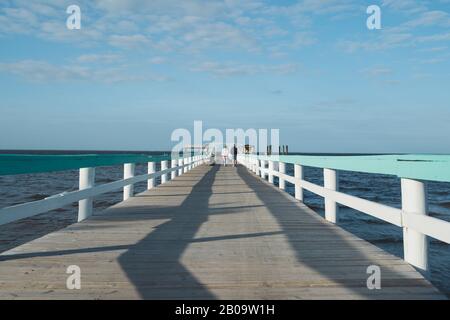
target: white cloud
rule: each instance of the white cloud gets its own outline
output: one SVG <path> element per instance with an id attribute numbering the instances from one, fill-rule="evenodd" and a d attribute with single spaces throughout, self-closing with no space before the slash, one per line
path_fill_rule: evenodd
<path id="1" fill-rule="evenodd" d="M 256 42 L 244 32 L 226 23 L 219 22 L 217 23 L 213 23 L 202 25 L 198 25 L 192 30 L 185 33 L 182 38 L 188 47 L 194 50 L 206 49 L 211 47 L 218 48 L 222 48 L 247 49 L 252 50 L 256 48 Z"/>
<path id="2" fill-rule="evenodd" d="M 337 45 L 345 51 L 352 53 L 360 50 L 369 51 L 377 51 L 395 48 L 402 47 L 407 47 L 412 45 L 414 39 L 413 34 L 409 33 L 404 33 L 390 32 L 390 30 L 385 30 L 380 33 L 380 35 L 370 39 L 361 41 L 353 40 L 341 40 Z"/>
<path id="3" fill-rule="evenodd" d="M 443 26 L 445 27 L 450 26 L 450 16 L 447 12 L 441 11 L 428 11 L 422 13 L 417 17 L 416 18 L 411 20 L 406 23 L 405 24 L 406 27 L 412 27 L 437 26 Z"/>
<path id="4" fill-rule="evenodd" d="M 167 60 L 167 59 L 163 57 L 160 56 L 157 56 L 150 58 L 149 61 L 151 64 L 159 65 L 157 64 L 162 64 L 168 61 Z"/>
<path id="5" fill-rule="evenodd" d="M 281 75 L 284 75 L 297 72 L 300 67 L 296 64 L 265 65 L 249 64 L 242 64 L 230 62 L 225 63 L 212 62 L 210 61 L 202 63 L 191 68 L 192 71 L 201 72 L 205 72 L 210 73 L 217 76 L 225 76 L 248 75 L 252 75 L 264 73 L 269 73 Z"/>
<path id="6" fill-rule="evenodd" d="M 361 70 L 361 72 L 372 77 L 377 77 L 384 76 L 392 74 L 392 70 L 389 68 L 382 66 L 376 66 L 374 67 L 368 68 Z"/>
<path id="7" fill-rule="evenodd" d="M 417 0 L 383 0 L 382 6 L 399 11 L 408 14 L 412 14 L 422 12 L 427 10 L 427 8 L 423 1 Z"/>
<path id="8" fill-rule="evenodd" d="M 383 30 L 374 32 L 361 34 L 360 40 L 341 39 L 338 43 L 339 47 L 348 52 L 355 52 L 360 50 L 367 51 L 383 51 L 403 47 L 414 47 L 426 42 L 439 41 L 448 41 L 450 37 L 448 33 L 438 33 L 440 29 L 445 29 L 450 27 L 450 13 L 440 10 L 433 10 L 428 7 L 432 3 L 428 1 L 412 0 L 384 0 L 382 4 L 383 6 L 383 13 L 387 11 L 391 14 L 403 15 L 407 20 L 394 26 L 383 26 Z M 401 21 L 400 17 L 397 21 Z"/>
<path id="9" fill-rule="evenodd" d="M 19 77 L 27 81 L 40 83 L 44 83 L 66 81 L 77 81 L 81 80 L 97 82 L 110 83 L 136 81 L 165 81 L 170 79 L 164 76 L 149 73 L 134 74 L 126 71 L 124 68 L 118 67 L 103 68 L 99 69 L 84 65 L 77 64 L 57 65 L 49 63 L 45 61 L 31 60 L 23 60 L 10 63 L 0 63 L 0 73 L 8 73 Z"/>
<path id="10" fill-rule="evenodd" d="M 421 36 L 417 38 L 417 41 L 420 42 L 435 42 L 446 41 L 450 41 L 450 32 L 446 32 L 448 33 L 432 34 L 434 35 Z"/>
<path id="11" fill-rule="evenodd" d="M 111 35 L 109 38 L 109 44 L 113 46 L 125 48 L 130 49 L 138 48 L 144 46 L 146 46 L 150 44 L 150 40 L 145 36 L 141 34 L 135 34 L 131 35 Z"/>
<path id="12" fill-rule="evenodd" d="M 107 63 L 111 63 L 116 62 L 120 60 L 121 56 L 116 54 L 86 54 L 79 56 L 76 60 L 77 62 L 82 63 L 91 63 L 96 62 Z"/>
<path id="13" fill-rule="evenodd" d="M 0 72 L 4 72 L 12 74 L 33 82 L 42 82 L 51 79 L 55 81 L 85 78 L 88 76 L 87 68 L 76 66 L 57 66 L 44 61 L 26 60 L 10 63 L 0 63 Z"/>
<path id="14" fill-rule="evenodd" d="M 298 45 L 312 44 L 312 40 L 305 37 L 300 38 L 283 24 L 287 23 L 298 28 L 310 27 L 311 21 L 305 14 L 312 13 L 326 14 L 328 12 L 339 12 L 345 10 L 342 3 L 346 6 L 352 4 L 350 0 L 339 1 L 335 0 L 323 1 L 305 0 L 293 5 L 268 4 L 257 0 L 183 0 L 99 0 L 95 1 L 79 0 L 82 13 L 82 29 L 75 32 L 67 30 L 65 26 L 66 10 L 63 2 L 54 0 L 48 1 L 43 4 L 29 4 L 23 0 L 10 0 L 11 2 L 0 7 L 0 22 L 2 26 L 1 35 L 24 33 L 34 35 L 42 39 L 84 46 L 108 45 L 125 49 L 132 49 L 149 46 L 154 50 L 162 51 L 184 51 L 189 53 L 208 50 L 235 49 L 251 52 L 265 50 L 266 42 L 285 37 Z"/>
<path id="15" fill-rule="evenodd" d="M 314 44 L 319 41 L 310 33 L 308 32 L 299 32 L 294 35 L 292 43 L 292 47 L 298 48 L 299 47 L 309 46 Z"/>

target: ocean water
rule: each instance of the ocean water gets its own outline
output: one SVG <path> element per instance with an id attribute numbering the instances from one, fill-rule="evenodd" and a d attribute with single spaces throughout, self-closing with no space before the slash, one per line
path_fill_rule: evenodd
<path id="1" fill-rule="evenodd" d="M 379 219 L 347 207 L 339 206 L 339 225 L 348 231 L 399 257 L 403 257 L 403 236 L 402 229 Z M 393 207 L 401 208 L 401 196 L 400 179 L 392 176 L 340 171 L 339 176 L 339 188 L 341 192 Z M 450 245 L 434 239 L 430 238 L 429 245 L 430 281 L 449 297 L 450 295 Z M 429 210 L 429 215 L 450 222 L 450 183 L 432 182 L 427 182 Z M 304 203 L 324 218 L 324 199 L 306 190 L 304 190 Z M 323 170 L 318 168 L 305 167 L 303 176 L 306 180 L 319 185 L 323 185 Z M 294 196 L 294 186 L 286 182 L 286 191 Z M 286 172 L 290 175 L 294 175 L 294 166 L 286 164 Z M 274 183 L 278 183 L 277 178 Z"/>
<path id="2" fill-rule="evenodd" d="M 9 176 L 0 176 L 0 208 L 31 201 L 38 200 L 67 191 L 78 190 L 78 169 L 70 171 Z M 76 222 L 77 214 L 77 203 L 63 208 L 8 224 L 0 226 L 0 253 Z M 402 229 L 373 217 L 345 207 L 340 207 L 339 216 L 339 225 L 354 234 L 399 257 L 403 257 Z M 340 191 L 369 200 L 400 208 L 401 206 L 400 182 L 397 177 L 341 171 L 339 177 Z M 430 238 L 429 261 L 431 270 L 430 279 L 440 290 L 450 296 L 450 245 Z M 450 221 L 450 183 L 428 182 L 429 210 L 430 215 L 443 220 Z M 100 184 L 122 179 L 123 173 L 123 166 L 114 166 L 96 168 L 96 183 Z M 95 211 L 100 211 L 122 200 L 122 189 L 96 197 L 94 204 Z M 320 215 L 324 216 L 324 202 L 322 198 L 304 190 L 305 194 L 304 202 Z M 305 167 L 305 179 L 316 184 L 323 185 L 323 174 L 321 169 Z M 135 192 L 143 192 L 146 188 L 146 181 L 135 185 Z M 136 174 L 144 174 L 147 170 L 146 165 L 136 165 Z M 293 195 L 294 187 L 286 182 L 286 191 Z M 293 165 L 287 164 L 286 169 L 288 174 L 293 175 Z"/>

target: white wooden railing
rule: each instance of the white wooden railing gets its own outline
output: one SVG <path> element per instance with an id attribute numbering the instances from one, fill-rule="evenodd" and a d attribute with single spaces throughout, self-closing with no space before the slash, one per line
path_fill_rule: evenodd
<path id="1" fill-rule="evenodd" d="M 401 178 L 402 209 L 392 207 L 343 193 L 338 191 L 339 187 L 338 170 L 323 168 L 324 182 L 323 186 L 306 181 L 303 174 L 303 165 L 294 162 L 294 176 L 286 174 L 286 162 L 262 159 L 267 157 L 260 157 L 253 155 L 238 155 L 238 161 L 259 177 L 273 183 L 275 176 L 279 178 L 279 188 L 284 190 L 286 181 L 295 186 L 295 199 L 303 202 L 303 189 L 307 190 L 324 198 L 325 204 L 325 219 L 332 223 L 338 223 L 338 203 L 403 228 L 404 259 L 424 273 L 428 272 L 429 268 L 428 261 L 428 241 L 427 236 L 437 239 L 446 243 L 450 243 L 450 222 L 427 216 L 427 196 L 425 182 L 413 179 Z"/>
<path id="2" fill-rule="evenodd" d="M 133 197 L 134 193 L 134 184 L 148 180 L 146 188 L 151 189 L 156 185 L 156 178 L 161 176 L 161 184 L 167 183 L 169 173 L 172 179 L 183 174 L 194 168 L 205 161 L 206 157 L 201 155 L 176 159 L 172 159 L 170 169 L 168 166 L 169 161 L 165 160 L 161 161 L 161 171 L 155 172 L 155 162 L 148 162 L 148 173 L 143 175 L 135 176 L 135 163 L 124 163 L 124 179 L 100 185 L 95 185 L 95 167 L 79 168 L 79 190 L 64 193 L 41 200 L 21 204 L 0 209 L 0 225 L 63 207 L 75 202 L 79 202 L 78 215 L 78 222 L 82 221 L 92 215 L 93 211 L 93 198 L 99 195 L 123 188 L 123 201 Z"/>

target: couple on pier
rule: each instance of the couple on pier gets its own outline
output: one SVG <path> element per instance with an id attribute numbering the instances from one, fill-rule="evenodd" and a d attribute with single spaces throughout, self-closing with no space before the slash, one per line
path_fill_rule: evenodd
<path id="1" fill-rule="evenodd" d="M 237 155 L 238 151 L 236 146 L 235 143 L 231 150 L 231 154 L 230 151 L 228 149 L 227 145 L 224 146 L 221 153 L 222 154 L 223 162 L 224 166 L 226 166 L 228 157 L 229 158 L 231 158 L 233 162 L 233 166 L 236 166 L 237 164 Z"/>

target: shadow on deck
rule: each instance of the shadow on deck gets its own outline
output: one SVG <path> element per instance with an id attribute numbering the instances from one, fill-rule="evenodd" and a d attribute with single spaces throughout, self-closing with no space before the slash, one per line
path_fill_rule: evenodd
<path id="1" fill-rule="evenodd" d="M 9 290 L 18 298 L 37 296 L 48 298 L 61 298 L 61 292 L 68 298 L 212 299 L 439 299 L 444 298 L 432 285 L 410 266 L 401 260 L 325 221 L 311 210 L 288 195 L 254 176 L 243 167 L 200 166 L 187 174 L 111 208 L 88 220 L 0 255 L 0 281 L 14 276 L 14 267 L 24 270 L 44 264 L 49 265 L 45 276 L 36 275 L 16 281 L 23 289 L 14 288 L 14 284 L 0 285 L 0 291 Z M 59 268 L 78 261 L 83 270 L 85 289 L 68 292 L 58 281 L 65 280 L 65 275 L 58 275 L 51 293 L 44 289 L 47 276 Z M 382 290 L 369 290 L 366 285 L 367 275 L 366 270 L 369 265 L 380 265 Z M 71 236 L 76 242 L 69 242 Z"/>

